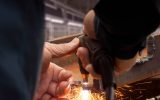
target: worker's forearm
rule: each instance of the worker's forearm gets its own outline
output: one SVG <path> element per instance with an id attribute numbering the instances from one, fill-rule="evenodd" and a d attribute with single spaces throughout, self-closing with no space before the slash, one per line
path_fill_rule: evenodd
<path id="1" fill-rule="evenodd" d="M 128 71 L 136 64 L 136 60 L 138 55 L 136 54 L 133 58 L 129 59 L 122 59 L 116 58 L 115 61 L 115 70 L 116 74 L 122 74 L 123 72 L 127 72 Z"/>

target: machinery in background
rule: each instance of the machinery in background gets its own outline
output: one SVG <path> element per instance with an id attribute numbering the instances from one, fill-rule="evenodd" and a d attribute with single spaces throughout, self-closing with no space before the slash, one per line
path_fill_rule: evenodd
<path id="1" fill-rule="evenodd" d="M 151 60 L 154 56 L 156 48 L 156 41 L 154 36 L 153 35 L 149 35 L 147 38 L 146 43 L 146 48 L 143 50 L 141 51 L 146 53 L 139 56 L 136 62 L 138 64 L 142 64 Z"/>
<path id="2" fill-rule="evenodd" d="M 81 32 L 82 28 L 82 24 L 84 15 L 85 14 L 81 12 L 77 10 L 76 10 L 71 7 L 67 5 L 66 5 L 58 0 L 45 0 L 45 31 L 44 31 L 46 35 L 46 41 L 52 41 L 58 38 L 66 36 L 74 35 Z"/>

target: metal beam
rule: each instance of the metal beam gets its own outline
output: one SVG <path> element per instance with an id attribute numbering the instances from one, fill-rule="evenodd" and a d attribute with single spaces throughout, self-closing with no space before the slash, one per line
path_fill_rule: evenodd
<path id="1" fill-rule="evenodd" d="M 156 45 L 156 50 L 153 58 L 151 58 L 153 59 L 149 61 L 144 63 L 145 64 L 135 65 L 129 72 L 125 73 L 122 75 L 118 77 L 116 77 L 116 82 L 118 86 L 121 86 L 125 84 L 129 84 L 132 83 L 145 79 L 158 75 L 160 75 L 160 35 L 156 36 L 155 35 Z"/>

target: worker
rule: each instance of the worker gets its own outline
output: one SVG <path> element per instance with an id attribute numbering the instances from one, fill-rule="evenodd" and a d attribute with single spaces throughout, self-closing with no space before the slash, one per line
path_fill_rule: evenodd
<path id="1" fill-rule="evenodd" d="M 65 44 L 60 44 L 56 45 L 56 44 L 44 43 L 44 32 L 43 34 L 44 26 L 44 5 L 43 0 L 0 0 L 0 100 L 34 100 L 47 100 L 56 99 L 60 96 L 62 96 L 70 89 L 69 82 L 72 76 L 70 73 L 57 65 L 51 62 L 51 58 L 59 57 L 72 52 L 79 46 L 79 41 L 76 37 L 72 42 Z M 43 58 L 42 56 L 43 53 Z"/>
<path id="2" fill-rule="evenodd" d="M 158 26 L 160 23 L 160 1 L 158 0 L 100 0 L 93 9 L 89 11 L 86 15 L 84 19 L 84 26 L 83 33 L 90 38 L 98 40 L 102 46 L 106 49 L 107 53 L 113 57 L 115 59 L 114 64 L 115 70 L 114 72 L 117 76 L 123 73 L 128 71 L 135 65 L 137 56 L 141 50 L 145 47 L 146 37 L 154 31 L 155 31 Z M 83 47 L 79 47 L 77 52 L 77 56 L 81 59 L 83 67 L 94 76 L 97 76 L 91 63 L 89 59 L 89 53 L 88 49 Z"/>

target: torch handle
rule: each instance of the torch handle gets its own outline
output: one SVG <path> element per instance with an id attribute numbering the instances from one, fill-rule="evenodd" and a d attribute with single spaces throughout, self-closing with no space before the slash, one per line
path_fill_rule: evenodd
<path id="1" fill-rule="evenodd" d="M 83 67 L 82 63 L 80 59 L 78 59 L 78 63 L 80 68 L 80 71 L 82 75 L 83 82 L 88 82 L 89 71 L 88 73 Z"/>

